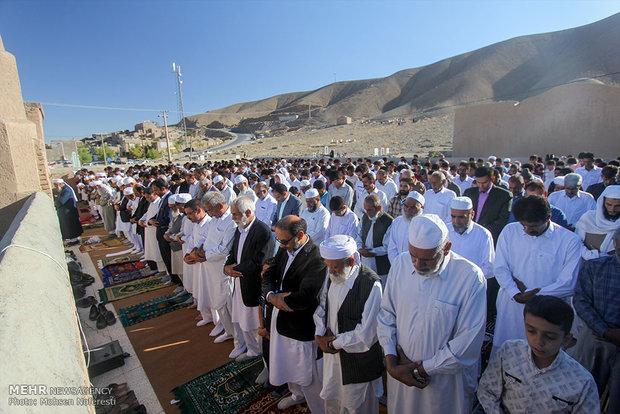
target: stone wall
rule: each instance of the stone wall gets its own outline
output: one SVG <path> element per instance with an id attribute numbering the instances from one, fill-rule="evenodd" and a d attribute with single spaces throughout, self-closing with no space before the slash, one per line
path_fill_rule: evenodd
<path id="1" fill-rule="evenodd" d="M 620 88 L 605 85 L 595 81 L 585 81 L 559 86 L 539 95 L 520 102 L 509 101 L 455 109 L 453 151 L 454 157 L 485 157 L 489 155 L 508 157 L 526 157 L 532 154 L 576 154 L 583 151 L 593 152 L 597 157 L 614 158 L 620 155 Z"/>

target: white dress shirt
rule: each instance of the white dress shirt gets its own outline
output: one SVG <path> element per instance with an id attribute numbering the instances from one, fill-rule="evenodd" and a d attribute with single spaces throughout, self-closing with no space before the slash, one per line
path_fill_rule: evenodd
<path id="1" fill-rule="evenodd" d="M 455 198 L 456 194 L 451 190 L 442 187 L 440 192 L 436 192 L 432 189 L 425 192 L 424 196 L 425 200 L 424 211 L 425 214 L 436 214 L 447 224 L 451 222 L 451 213 L 450 204 L 451 200 Z"/>
<path id="2" fill-rule="evenodd" d="M 360 193 L 355 206 L 354 211 L 360 220 L 364 213 L 364 201 L 367 196 L 375 194 L 380 198 L 383 211 L 387 211 L 389 206 L 389 200 L 384 192 L 375 187 L 373 191 L 369 194 L 364 188 L 364 191 Z"/>
<path id="3" fill-rule="evenodd" d="M 384 192 L 388 200 L 392 198 L 398 193 L 398 189 L 396 185 L 393 180 L 389 179 L 388 179 L 385 184 L 381 184 L 378 180 L 376 182 L 375 180 L 375 185 L 379 190 Z"/>
<path id="4" fill-rule="evenodd" d="M 410 219 L 408 222 L 402 215 L 396 218 L 395 218 L 390 227 L 390 233 L 388 241 L 388 247 L 387 252 L 390 263 L 394 263 L 398 255 L 409 250 L 409 244 L 408 240 Z"/>
<path id="5" fill-rule="evenodd" d="M 449 251 L 435 276 L 422 276 L 417 273 L 408 253 L 403 253 L 397 257 L 390 270 L 378 319 L 378 337 L 386 355 L 397 355 L 396 346 L 400 344 L 405 355 L 412 361 L 422 361 L 424 369 L 431 378 L 430 385 L 423 389 L 407 386 L 388 375 L 388 413 L 445 413 L 470 414 L 475 390 L 478 365 L 486 320 L 486 280 L 479 267 Z"/>
<path id="6" fill-rule="evenodd" d="M 462 197 L 466 189 L 470 188 L 472 185 L 474 180 L 470 177 L 466 175 L 466 179 L 462 182 L 461 179 L 459 175 L 457 175 L 452 181 L 460 188 Z"/>
<path id="7" fill-rule="evenodd" d="M 454 230 L 452 223 L 447 224 L 449 232 L 449 239 L 452 244 L 451 250 L 456 253 L 472 262 L 481 268 L 486 278 L 488 279 L 493 277 L 493 265 L 495 258 L 495 251 L 492 236 L 488 230 L 477 223 L 471 221 L 469 226 L 462 235 Z"/>
<path id="8" fill-rule="evenodd" d="M 583 166 L 575 170 L 575 172 L 583 177 L 582 183 L 582 187 L 585 191 L 590 185 L 602 182 L 601 171 L 603 170 L 595 165 L 593 165 L 593 168 L 589 171 Z"/>
<path id="9" fill-rule="evenodd" d="M 374 244 L 374 228 L 377 217 L 370 219 L 371 223 L 366 238 L 362 244 L 362 228 L 361 223 L 358 227 L 358 233 L 355 239 L 359 250 L 364 246 L 372 253 L 373 253 L 377 256 L 383 256 L 387 255 L 387 251 L 391 229 L 391 225 L 386 231 L 382 239 L 382 245 L 375 247 Z M 361 256 L 361 263 L 373 270 L 374 272 L 378 273 L 376 263 L 376 257 L 367 257 Z"/>
<path id="10" fill-rule="evenodd" d="M 306 221 L 307 225 L 307 233 L 318 246 L 325 238 L 325 233 L 329 225 L 330 217 L 330 213 L 325 207 L 321 205 L 314 212 L 310 212 L 308 208 L 301 212 L 300 217 Z"/>
<path id="11" fill-rule="evenodd" d="M 244 304 L 243 301 L 239 277 L 234 277 L 234 288 L 232 298 L 231 311 L 232 323 L 238 323 L 242 331 L 248 332 L 259 329 L 258 307 L 249 307 Z M 239 239 L 236 259 L 236 263 L 240 264 L 244 245 L 249 232 L 256 220 L 255 217 L 246 228 L 236 227 L 240 234 Z"/>
<path id="12" fill-rule="evenodd" d="M 346 213 L 342 216 L 338 216 L 334 213 L 332 213 L 330 219 L 328 227 L 325 233 L 325 240 L 332 236 L 341 234 L 350 236 L 355 239 L 358 233 L 358 228 L 360 221 L 356 214 L 353 213 L 353 211 L 347 208 Z"/>
<path id="13" fill-rule="evenodd" d="M 277 202 L 273 196 L 268 194 L 262 199 L 257 199 L 255 205 L 255 212 L 256 218 L 266 224 L 271 228 L 273 216 L 274 216 L 277 206 Z"/>
<path id="14" fill-rule="evenodd" d="M 596 207 L 596 201 L 592 195 L 583 191 L 579 191 L 575 196 L 571 198 L 567 196 L 565 190 L 554 192 L 548 196 L 549 203 L 554 205 L 563 211 L 565 214 L 569 225 L 574 227 L 584 213 L 590 210 L 594 210 Z"/>

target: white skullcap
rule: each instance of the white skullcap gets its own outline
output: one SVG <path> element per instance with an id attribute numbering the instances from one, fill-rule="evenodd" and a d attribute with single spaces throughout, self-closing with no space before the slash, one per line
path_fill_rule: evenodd
<path id="1" fill-rule="evenodd" d="M 345 259 L 352 256 L 356 258 L 356 263 L 357 263 L 359 255 L 357 251 L 357 245 L 355 241 L 351 236 L 340 234 L 331 237 L 323 241 L 319 246 L 321 255 L 324 259 L 331 260 L 336 260 Z"/>
<path id="2" fill-rule="evenodd" d="M 423 214 L 412 218 L 409 227 L 409 244 L 420 249 L 434 249 L 441 245 L 448 238 L 448 230 L 445 224 L 441 218 L 434 214 Z"/>
<path id="3" fill-rule="evenodd" d="M 135 183 L 135 181 L 132 177 L 128 177 L 123 180 L 123 185 L 129 185 Z"/>
<path id="4" fill-rule="evenodd" d="M 56 179 L 52 179 L 52 182 L 55 184 L 61 184 L 66 182 L 62 179 L 54 178 Z"/>
<path id="5" fill-rule="evenodd" d="M 494 161 L 496 160 L 496 156 L 491 155 L 491 156 L 488 157 L 488 160 L 492 160 Z"/>
<path id="6" fill-rule="evenodd" d="M 305 180 L 305 179 L 301 181 L 300 184 L 301 187 L 310 187 L 311 185 L 309 180 Z"/>
<path id="7" fill-rule="evenodd" d="M 511 159 L 509 158 L 504 158 L 504 160 L 502 161 L 507 162 L 511 162 Z"/>
<path id="8" fill-rule="evenodd" d="M 77 187 L 84 187 L 85 185 L 84 183 L 80 182 L 78 184 L 77 182 Z"/>
<path id="9" fill-rule="evenodd" d="M 124 189 L 123 192 L 124 195 L 129 195 L 134 194 L 133 188 L 132 187 L 128 187 Z"/>
<path id="10" fill-rule="evenodd" d="M 468 197 L 464 197 L 460 196 L 462 197 L 457 197 L 452 199 L 450 203 L 450 205 L 451 209 L 460 210 L 468 210 L 473 209 L 473 205 L 471 199 Z"/>
<path id="11" fill-rule="evenodd" d="M 407 198 L 411 198 L 417 201 L 420 205 L 424 206 L 425 202 L 425 199 L 423 195 L 416 191 L 412 191 L 408 194 Z"/>
<path id="12" fill-rule="evenodd" d="M 176 203 L 177 195 L 175 194 L 170 194 L 172 195 L 168 196 L 168 204 L 171 205 Z"/>
<path id="13" fill-rule="evenodd" d="M 564 186 L 564 181 L 565 183 L 564 176 L 559 176 L 554 178 L 554 183 L 556 186 L 561 185 L 559 186 Z"/>
<path id="14" fill-rule="evenodd" d="M 317 189 L 313 188 L 308 190 L 304 193 L 306 199 L 311 198 L 319 197 L 319 193 Z"/>
<path id="15" fill-rule="evenodd" d="M 181 193 L 176 195 L 176 199 L 175 203 L 180 204 L 184 204 L 192 200 L 192 196 L 190 194 L 186 193 Z"/>
<path id="16" fill-rule="evenodd" d="M 106 174 L 102 172 L 97 172 L 96 175 L 98 177 L 106 177 Z"/>
<path id="17" fill-rule="evenodd" d="M 213 183 L 216 184 L 225 180 L 224 179 L 221 175 L 218 175 L 213 178 Z"/>
<path id="18" fill-rule="evenodd" d="M 577 186 L 581 185 L 582 181 L 582 176 L 576 173 L 571 173 L 564 176 L 564 185 L 567 186 Z"/>
<path id="19" fill-rule="evenodd" d="M 136 180 L 138 180 L 140 178 L 139 174 L 136 174 L 132 177 Z"/>
<path id="20" fill-rule="evenodd" d="M 95 187 L 100 185 L 103 183 L 99 180 L 95 180 L 93 181 L 92 181 L 88 184 L 92 187 Z"/>
<path id="21" fill-rule="evenodd" d="M 117 184 L 123 181 L 123 178 L 119 176 L 115 176 L 111 178 L 111 181 Z"/>
<path id="22" fill-rule="evenodd" d="M 234 180 L 234 184 L 245 183 L 247 183 L 248 182 L 246 178 L 242 175 L 238 175 Z"/>
<path id="23" fill-rule="evenodd" d="M 94 175 L 89 175 L 88 178 L 92 180 L 96 178 L 96 176 Z"/>

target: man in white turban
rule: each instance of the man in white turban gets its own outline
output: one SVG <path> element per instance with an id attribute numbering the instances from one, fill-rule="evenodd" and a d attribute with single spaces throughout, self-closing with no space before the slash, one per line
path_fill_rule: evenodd
<path id="1" fill-rule="evenodd" d="M 486 281 L 480 268 L 450 251 L 451 245 L 448 239 L 448 229 L 440 216 L 423 214 L 411 219 L 409 238 L 409 255 L 400 254 L 392 265 L 385 290 L 378 319 L 378 335 L 385 354 L 388 374 L 388 413 L 470 413 L 475 391 L 479 357 L 484 334 L 486 315 Z"/>
<path id="2" fill-rule="evenodd" d="M 379 277 L 373 270 L 360 263 L 356 242 L 352 237 L 344 235 L 336 235 L 320 243 L 320 252 L 329 270 L 329 276 L 326 280 L 321 293 L 319 305 L 314 314 L 316 342 L 324 353 L 323 370 L 323 384 L 320 396 L 325 401 L 325 413 L 346 413 L 369 414 L 378 412 L 378 398 L 382 393 L 382 380 L 381 375 L 383 371 L 382 355 L 376 332 L 378 315 L 381 303 L 382 291 Z"/>
<path id="3" fill-rule="evenodd" d="M 606 188 L 598 199 L 597 204 L 595 209 L 586 212 L 577 223 L 575 233 L 580 237 L 584 244 L 582 247 L 582 259 L 587 260 L 593 259 L 603 256 L 614 254 L 613 235 L 614 231 L 620 227 L 620 185 L 611 185 Z"/>

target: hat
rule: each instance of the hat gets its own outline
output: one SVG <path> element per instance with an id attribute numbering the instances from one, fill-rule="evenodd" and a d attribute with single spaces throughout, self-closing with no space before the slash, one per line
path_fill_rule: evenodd
<path id="1" fill-rule="evenodd" d="M 96 175 L 98 177 L 106 177 L 107 175 L 105 173 L 101 172 L 97 172 Z"/>
<path id="2" fill-rule="evenodd" d="M 422 214 L 411 219 L 409 227 L 409 244 L 420 249 L 434 249 L 441 245 L 448 238 L 448 230 L 445 224 L 441 218 L 434 214 Z"/>
<path id="3" fill-rule="evenodd" d="M 134 194 L 133 188 L 132 187 L 128 187 L 124 189 L 123 192 L 124 195 L 129 195 Z"/>
<path id="4" fill-rule="evenodd" d="M 495 161 L 496 160 L 496 156 L 491 155 L 491 156 L 488 157 L 488 161 L 489 160 Z"/>
<path id="5" fill-rule="evenodd" d="M 221 175 L 216 175 L 213 179 L 213 183 L 216 184 L 225 180 L 224 179 Z"/>
<path id="6" fill-rule="evenodd" d="M 234 184 L 245 183 L 249 182 L 248 181 L 243 175 L 238 175 L 234 180 Z"/>
<path id="7" fill-rule="evenodd" d="M 310 187 L 311 185 L 309 180 L 305 180 L 305 179 L 301 181 L 300 184 L 301 187 Z"/>
<path id="8" fill-rule="evenodd" d="M 313 188 L 308 190 L 304 193 L 306 199 L 311 198 L 319 197 L 319 193 L 317 189 Z"/>
<path id="9" fill-rule="evenodd" d="M 89 183 L 89 185 L 92 187 L 96 187 L 102 184 L 103 183 L 99 180 L 94 180 Z"/>
<path id="10" fill-rule="evenodd" d="M 464 197 L 460 196 L 462 197 L 457 197 L 452 199 L 450 203 L 450 205 L 451 209 L 460 210 L 468 210 L 473 209 L 473 205 L 471 199 L 468 197 Z"/>
<path id="11" fill-rule="evenodd" d="M 510 163 L 511 161 L 511 159 L 509 158 L 504 158 L 503 162 L 506 163 L 506 162 Z"/>
<path id="12" fill-rule="evenodd" d="M 135 183 L 135 181 L 132 177 L 128 177 L 123 180 L 123 185 L 129 185 Z"/>
<path id="13" fill-rule="evenodd" d="M 564 176 L 564 185 L 567 186 L 577 186 L 581 185 L 582 181 L 582 176 L 576 173 L 571 173 Z"/>
<path id="14" fill-rule="evenodd" d="M 66 182 L 62 179 L 58 179 L 56 178 L 51 181 L 55 184 L 62 184 Z"/>
<path id="15" fill-rule="evenodd" d="M 424 206 L 425 202 L 425 199 L 423 195 L 416 191 L 411 191 L 407 196 L 407 198 L 411 198 L 417 201 L 420 205 Z"/>
<path id="16" fill-rule="evenodd" d="M 188 193 L 181 193 L 176 195 L 175 203 L 178 204 L 184 204 L 192 200 L 192 196 Z"/>
<path id="17" fill-rule="evenodd" d="M 345 259 L 352 256 L 356 258 L 356 263 L 359 262 L 359 254 L 357 251 L 357 245 L 355 241 L 351 236 L 340 234 L 331 237 L 323 241 L 319 246 L 321 255 L 324 259 L 331 260 L 336 260 Z"/>
<path id="18" fill-rule="evenodd" d="M 172 195 L 168 196 L 168 205 L 171 205 L 176 203 L 177 194 L 170 194 Z"/>
<path id="19" fill-rule="evenodd" d="M 565 180 L 564 176 L 559 176 L 554 178 L 554 184 L 557 186 L 564 186 L 565 182 Z"/>
<path id="20" fill-rule="evenodd" d="M 77 187 L 84 187 L 85 185 L 84 183 L 80 182 L 78 184 L 77 182 Z"/>

